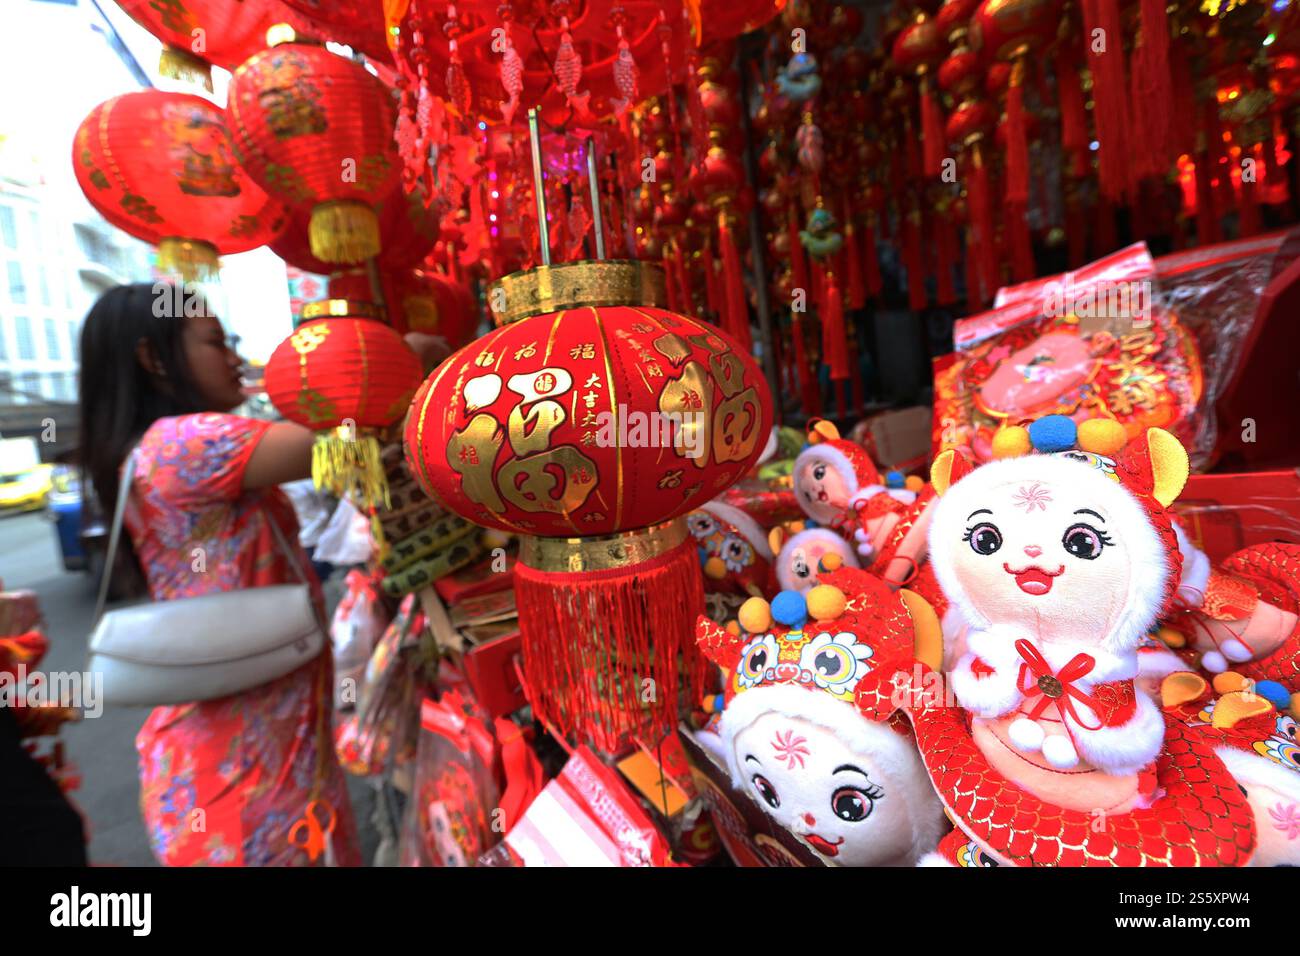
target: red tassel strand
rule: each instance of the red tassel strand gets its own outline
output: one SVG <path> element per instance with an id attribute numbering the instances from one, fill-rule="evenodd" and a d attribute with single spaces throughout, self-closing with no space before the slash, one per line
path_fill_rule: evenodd
<path id="1" fill-rule="evenodd" d="M 1132 159 L 1128 139 L 1130 120 L 1128 107 L 1130 90 L 1125 78 L 1126 74 L 1123 46 L 1123 32 L 1118 0 L 1083 0 L 1082 7 L 1085 28 L 1083 40 L 1093 81 L 1094 119 L 1099 146 L 1098 155 L 1099 184 L 1103 195 L 1114 201 L 1122 201 L 1130 192 L 1131 163 Z M 1096 34 L 1105 44 L 1104 51 L 1097 51 L 1092 38 Z"/>
<path id="2" fill-rule="evenodd" d="M 848 378 L 850 374 L 849 363 L 849 350 L 847 338 L 842 296 L 833 274 L 827 273 L 824 281 L 825 289 L 822 316 L 822 349 L 823 361 L 829 368 L 832 381 L 838 382 Z"/>
<path id="3" fill-rule="evenodd" d="M 534 696 L 531 702 L 540 720 L 568 736 L 589 740 L 599 749 L 614 753 L 634 735 L 655 740 L 675 728 L 680 700 L 695 701 L 702 697 L 706 667 L 694 644 L 696 618 L 705 605 L 696 547 L 691 540 L 645 563 L 618 569 L 574 573 L 541 571 L 515 563 L 515 585 L 525 671 Z M 644 690 L 647 678 L 655 691 L 647 704 Z"/>
<path id="4" fill-rule="evenodd" d="M 864 279 L 868 295 L 877 299 L 883 289 L 883 278 L 879 264 L 877 250 L 876 231 L 874 225 L 869 221 L 865 227 L 862 246 L 862 257 Z"/>
<path id="5" fill-rule="evenodd" d="M 724 326 L 746 352 L 753 353 L 753 343 L 750 327 L 747 296 L 739 254 L 733 230 L 725 212 L 719 214 L 718 221 L 719 243 L 722 257 L 724 292 L 727 320 Z"/>
<path id="6" fill-rule="evenodd" d="M 920 213 L 907 214 L 903 228 L 904 232 L 904 264 L 907 275 L 909 308 L 914 311 L 922 311 L 928 306 L 928 297 L 925 286 L 925 274 L 922 250 L 921 224 L 919 221 Z"/>
<path id="7" fill-rule="evenodd" d="M 953 305 L 957 300 L 953 269 L 957 255 L 955 227 L 950 217 L 951 210 L 933 216 L 936 284 L 936 303 L 941 306 Z"/>
<path id="8" fill-rule="evenodd" d="M 1087 172 L 1087 156 L 1089 143 L 1088 126 L 1080 67 L 1076 62 L 1063 62 L 1059 68 L 1058 83 L 1058 98 L 1061 117 L 1061 145 L 1068 158 L 1065 173 L 1072 178 L 1083 178 Z"/>
<path id="9" fill-rule="evenodd" d="M 1024 106 L 1024 60 L 1018 60 L 1013 67 L 1007 96 L 1006 201 L 1012 205 L 1027 206 L 1029 199 L 1029 165 L 1027 133 Z"/>
<path id="10" fill-rule="evenodd" d="M 923 79 L 920 98 L 922 127 L 924 175 L 933 178 L 940 177 L 945 150 L 944 133 L 944 121 L 936 92 L 927 79 Z"/>

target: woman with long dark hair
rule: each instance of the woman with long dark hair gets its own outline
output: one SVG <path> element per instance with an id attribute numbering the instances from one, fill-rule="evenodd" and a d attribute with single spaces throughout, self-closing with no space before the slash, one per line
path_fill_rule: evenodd
<path id="1" fill-rule="evenodd" d="M 277 485 L 310 475 L 312 432 L 293 423 L 273 423 L 229 414 L 242 403 L 241 360 L 204 302 L 166 283 L 121 286 L 104 293 L 91 310 L 82 329 L 80 389 L 82 463 L 104 514 L 111 514 L 118 494 L 128 494 L 125 525 L 154 601 L 300 581 L 305 572 L 320 601 L 319 584 L 300 550 L 293 569 L 278 544 L 270 523 L 275 521 L 287 541 L 297 542 L 297 519 Z M 307 865 L 315 861 L 288 837 L 315 799 L 335 809 L 332 854 L 343 865 L 360 863 L 351 809 L 332 745 L 330 698 L 332 678 L 328 644 L 320 657 L 290 674 L 246 692 L 219 699 L 154 709 L 137 737 L 142 809 L 155 856 L 164 864 Z M 119 488 L 121 469 L 128 454 L 134 456 L 135 474 L 129 488 Z"/>

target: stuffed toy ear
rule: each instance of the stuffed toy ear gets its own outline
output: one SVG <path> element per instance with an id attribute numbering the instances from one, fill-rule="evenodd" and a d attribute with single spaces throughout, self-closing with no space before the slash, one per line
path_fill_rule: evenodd
<path id="1" fill-rule="evenodd" d="M 808 442 L 813 445 L 826 441 L 837 440 L 841 437 L 837 427 L 832 422 L 822 419 L 813 419 L 808 422 L 807 430 Z"/>
<path id="2" fill-rule="evenodd" d="M 960 451 L 953 449 L 948 449 L 941 452 L 932 465 L 930 479 L 933 487 L 938 495 L 943 495 L 950 486 L 972 471 L 973 467 L 970 461 Z"/>
<path id="3" fill-rule="evenodd" d="M 772 528 L 768 534 L 768 544 L 774 556 L 779 553 L 784 543 L 786 536 L 785 531 L 782 527 L 778 526 Z"/>
<path id="4" fill-rule="evenodd" d="M 914 630 L 914 658 L 932 670 L 939 671 L 942 665 L 943 649 L 942 627 L 936 612 L 926 599 L 912 591 L 903 588 L 897 593 L 907 608 L 912 618 Z"/>
<path id="5" fill-rule="evenodd" d="M 1189 475 L 1189 460 L 1185 449 L 1176 437 L 1160 428 L 1148 428 L 1146 438 L 1153 479 L 1152 495 L 1163 507 L 1168 507 L 1182 491 Z"/>
<path id="6" fill-rule="evenodd" d="M 740 654 L 745 642 L 743 636 L 737 632 L 730 631 L 702 615 L 697 618 L 696 637 L 698 648 L 709 660 L 728 670 L 734 669 L 740 661 Z"/>

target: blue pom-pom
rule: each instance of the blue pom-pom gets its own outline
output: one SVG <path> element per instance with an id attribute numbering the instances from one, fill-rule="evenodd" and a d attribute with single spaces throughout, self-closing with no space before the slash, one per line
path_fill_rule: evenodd
<path id="1" fill-rule="evenodd" d="M 1064 415 L 1049 415 L 1032 422 L 1028 427 L 1029 437 L 1036 451 L 1043 453 L 1051 453 L 1065 451 L 1075 448 L 1077 441 L 1077 425 L 1072 419 Z"/>
<path id="2" fill-rule="evenodd" d="M 1255 693 L 1264 698 L 1279 710 L 1289 708 L 1291 696 L 1286 687 L 1278 682 L 1270 680 L 1258 681 L 1254 686 Z"/>
<path id="3" fill-rule="evenodd" d="M 886 487 L 892 489 L 900 489 L 905 487 L 905 476 L 900 472 L 896 470 L 887 473 L 885 480 Z"/>
<path id="4" fill-rule="evenodd" d="M 807 608 L 804 596 L 799 592 L 791 590 L 787 590 L 779 592 L 772 601 L 770 606 L 773 619 L 788 627 L 797 628 L 802 626 L 807 620 Z"/>

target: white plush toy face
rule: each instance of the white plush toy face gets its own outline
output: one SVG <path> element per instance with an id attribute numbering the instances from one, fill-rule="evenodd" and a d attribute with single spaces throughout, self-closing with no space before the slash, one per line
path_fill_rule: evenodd
<path id="1" fill-rule="evenodd" d="M 1109 475 L 1105 458 L 1087 463 L 1057 456 L 1037 455 L 986 464 L 952 486 L 940 500 L 931 530 L 931 557 L 942 587 L 963 607 L 974 626 L 1015 628 L 1035 639 L 1097 645 L 1114 633 L 1122 621 L 1131 621 L 1135 607 L 1153 600 L 1162 579 L 1164 564 L 1158 538 L 1141 508 Z"/>
<path id="2" fill-rule="evenodd" d="M 880 865 L 897 859 L 910 846 L 911 830 L 904 794 L 895 782 L 886 778 L 871 755 L 850 749 L 831 731 L 808 720 L 767 711 L 732 737 L 735 764 L 745 789 L 775 821 L 810 844 L 827 861 L 846 866 Z"/>
<path id="3" fill-rule="evenodd" d="M 842 563 L 857 567 L 859 563 L 849 543 L 832 532 L 819 530 L 815 533 L 805 533 L 791 538 L 781 549 L 776 558 L 776 574 L 780 588 L 805 593 L 819 583 L 818 572 L 823 557 L 828 554 L 834 554 L 840 557 Z"/>
<path id="4" fill-rule="evenodd" d="M 793 476 L 793 485 L 799 505 L 808 515 L 820 524 L 827 525 L 840 516 L 846 507 L 853 490 L 847 486 L 841 473 L 826 457 L 814 453 L 800 463 Z"/>

